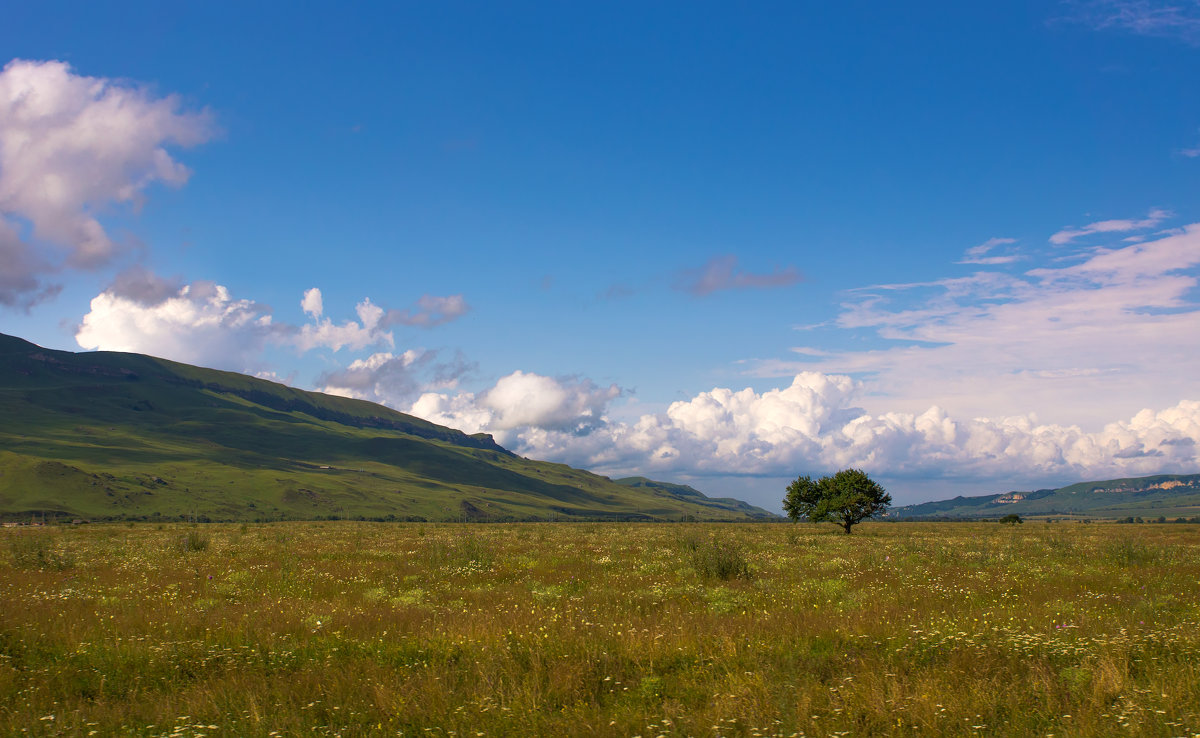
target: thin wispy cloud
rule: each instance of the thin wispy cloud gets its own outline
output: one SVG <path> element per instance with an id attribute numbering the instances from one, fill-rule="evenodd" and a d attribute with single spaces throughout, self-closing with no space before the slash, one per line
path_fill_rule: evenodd
<path id="1" fill-rule="evenodd" d="M 1016 243 L 1016 239 L 999 237 L 994 237 L 979 245 L 968 249 L 961 260 L 956 263 L 963 264 L 988 265 L 996 265 L 1010 263 L 1016 261 L 1021 257 L 1015 254 L 996 254 L 991 252 L 1000 247 Z"/>
<path id="2" fill-rule="evenodd" d="M 1157 226 L 1172 215 L 1169 211 L 1161 209 L 1152 209 L 1144 219 L 1116 219 L 1099 221 L 1077 228 L 1066 228 L 1055 233 L 1049 238 L 1049 242 L 1056 245 L 1063 245 L 1079 238 L 1099 233 L 1115 233 L 1149 229 Z"/>
<path id="3" fill-rule="evenodd" d="M 970 276 L 916 284 L 885 285 L 849 293 L 838 326 L 855 331 L 870 331 L 885 341 L 896 342 L 816 360 L 761 362 L 755 371 L 761 376 L 786 376 L 807 369 L 872 377 L 873 409 L 919 412 L 935 403 L 958 416 L 1006 416 L 1014 411 L 1036 411 L 1071 423 L 1107 423 L 1115 407 L 1131 413 L 1141 408 L 1117 404 L 1130 398 L 1130 381 L 1137 381 L 1136 398 L 1124 402 L 1165 406 L 1196 395 L 1194 377 L 1200 374 L 1200 352 L 1195 337 L 1200 336 L 1200 310 L 1193 292 L 1200 285 L 1200 223 L 1142 243 L 1093 250 L 1086 259 L 1063 266 L 1039 267 L 1017 275 L 984 270 Z"/>
<path id="4" fill-rule="evenodd" d="M 683 270 L 678 276 L 675 283 L 675 288 L 697 297 L 703 297 L 719 291 L 742 289 L 765 289 L 791 286 L 801 281 L 802 277 L 799 271 L 792 265 L 766 273 L 753 273 L 738 269 L 738 258 L 733 255 L 723 255 L 711 259 L 700 268 Z"/>
<path id="5" fill-rule="evenodd" d="M 1072 11 L 1066 19 L 1084 24 L 1096 30 L 1108 30 L 1129 32 L 1137 35 L 1178 39 L 1192 45 L 1200 45 L 1200 3 L 1195 0 L 1172 0 L 1165 2 L 1158 0 L 1093 0 L 1086 2 L 1074 2 L 1068 4 Z"/>
<path id="6" fill-rule="evenodd" d="M 451 322 L 470 312 L 470 307 L 462 294 L 439 296 L 426 294 L 419 298 L 416 307 L 402 310 L 390 310 L 382 316 L 381 325 L 385 327 L 400 325 L 432 328 Z"/>

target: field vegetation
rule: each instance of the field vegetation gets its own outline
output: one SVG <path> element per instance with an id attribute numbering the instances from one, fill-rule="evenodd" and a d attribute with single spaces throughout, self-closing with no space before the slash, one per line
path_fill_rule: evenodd
<path id="1" fill-rule="evenodd" d="M 0 733 L 46 735 L 231 736 L 308 735 L 617 735 L 630 736 L 905 735 L 1194 735 L 1200 732 L 1200 526 L 864 523 L 849 537 L 830 524 L 406 524 L 327 522 L 255 524 L 117 524 L 3 529 L 0 544 Z"/>

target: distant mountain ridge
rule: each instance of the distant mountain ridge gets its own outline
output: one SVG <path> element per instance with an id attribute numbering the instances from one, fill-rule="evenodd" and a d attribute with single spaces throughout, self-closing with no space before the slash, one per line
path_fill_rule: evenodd
<path id="1" fill-rule="evenodd" d="M 1164 474 L 1144 477 L 1082 482 L 1059 488 L 1009 492 L 997 494 L 956 498 L 893 508 L 889 513 L 888 518 L 951 518 L 974 519 L 1002 516 L 1007 514 L 1034 515 L 1057 515 L 1102 518 L 1147 517 L 1190 517 L 1200 514 L 1200 474 Z"/>
<path id="2" fill-rule="evenodd" d="M 669 484 L 658 487 L 631 486 L 563 465 L 524 459 L 499 446 L 489 434 L 470 435 L 368 402 L 296 389 L 262 379 L 130 353 L 53 351 L 0 333 L 0 518 L 13 519 L 40 513 L 94 519 L 166 519 L 182 517 L 220 520 L 346 518 L 430 520 L 545 520 L 549 519 L 746 520 L 775 518 L 771 513 L 740 502 L 674 492 Z"/>
<path id="3" fill-rule="evenodd" d="M 644 477 L 636 476 L 616 479 L 615 483 L 629 487 L 649 490 L 657 494 L 680 499 L 686 499 L 698 505 L 714 509 L 745 514 L 755 518 L 763 517 L 762 510 L 743 501 L 733 498 L 726 497 L 720 498 L 712 498 L 689 486 L 652 480 Z"/>

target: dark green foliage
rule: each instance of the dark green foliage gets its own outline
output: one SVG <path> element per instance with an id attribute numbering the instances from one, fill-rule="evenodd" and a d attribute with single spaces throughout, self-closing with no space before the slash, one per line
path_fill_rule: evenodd
<path id="1" fill-rule="evenodd" d="M 1012 525 L 1023 524 L 1023 519 L 1017 514 L 1013 513 L 1004 516 L 998 521 L 1002 524 Z"/>
<path id="2" fill-rule="evenodd" d="M 814 481 L 810 476 L 801 476 L 787 487 L 787 494 L 783 501 L 784 510 L 791 519 L 815 522 L 833 521 L 842 526 L 846 534 L 850 534 L 852 526 L 885 510 L 891 503 L 891 498 L 879 484 L 870 479 L 866 473 L 857 469 L 846 469 Z"/>

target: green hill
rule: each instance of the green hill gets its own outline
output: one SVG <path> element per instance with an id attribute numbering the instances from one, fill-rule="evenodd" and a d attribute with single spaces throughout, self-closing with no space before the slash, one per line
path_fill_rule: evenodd
<path id="1" fill-rule="evenodd" d="M 1077 483 L 1062 488 L 967 497 L 962 497 L 895 508 L 888 514 L 889 518 L 948 518 L 969 519 L 992 518 L 1014 513 L 1024 516 L 1056 516 L 1089 518 L 1164 517 L 1171 518 L 1200 516 L 1200 474 L 1185 475 L 1163 475 Z"/>
<path id="2" fill-rule="evenodd" d="M 614 480 L 617 484 L 644 491 L 665 499 L 683 499 L 712 510 L 734 515 L 743 515 L 757 519 L 780 519 L 777 515 L 773 514 L 734 498 L 710 498 L 690 486 L 656 481 L 643 477 L 628 477 Z"/>
<path id="3" fill-rule="evenodd" d="M 485 434 L 468 435 L 372 403 L 299 390 L 244 375 L 201 368 L 137 354 L 106 352 L 71 353 L 44 349 L 21 339 L 0 335 L 0 518 L 18 519 L 41 514 L 97 519 L 165 519 L 183 517 L 218 520 L 349 518 L 429 520 L 543 520 L 547 519 L 746 520 L 773 516 L 749 505 L 659 487 L 629 486 L 568 466 L 525 459 L 506 451 Z"/>

